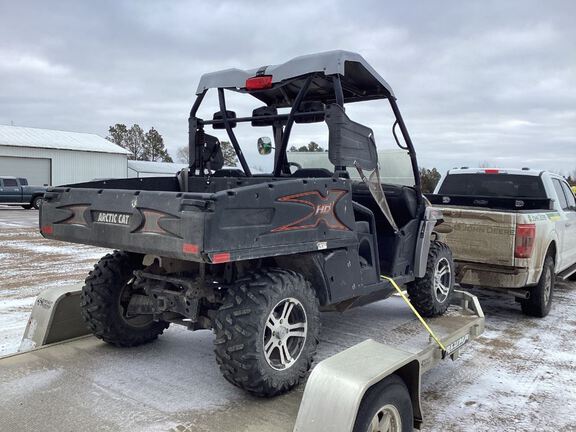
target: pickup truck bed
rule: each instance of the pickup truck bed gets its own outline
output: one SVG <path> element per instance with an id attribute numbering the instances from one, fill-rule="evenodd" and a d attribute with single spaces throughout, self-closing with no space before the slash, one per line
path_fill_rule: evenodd
<path id="1" fill-rule="evenodd" d="M 190 333 L 180 326 L 173 326 L 157 342 L 133 349 L 120 349 L 112 347 L 91 336 L 81 338 L 0 359 L 0 416 L 4 430 L 33 430 L 54 431 L 71 430 L 150 431 L 162 430 L 203 432 L 233 430 L 282 432 L 293 430 L 303 393 L 303 386 L 283 396 L 267 400 L 248 396 L 242 391 L 229 385 L 221 376 L 213 359 L 212 336 L 208 331 Z M 369 338 L 422 358 L 422 373 L 441 360 L 434 355 L 438 351 L 430 343 L 428 335 L 398 296 L 343 314 L 323 313 L 321 339 L 317 361 L 330 357 Z M 447 342 L 469 331 L 477 335 L 483 331 L 483 318 L 453 308 L 444 316 L 430 320 L 431 327 Z"/>

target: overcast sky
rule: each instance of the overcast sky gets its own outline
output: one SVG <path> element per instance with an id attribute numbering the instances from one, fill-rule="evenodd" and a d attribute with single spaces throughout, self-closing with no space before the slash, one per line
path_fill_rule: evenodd
<path id="1" fill-rule="evenodd" d="M 171 154 L 187 143 L 187 117 L 201 73 L 230 67 L 249 68 L 282 62 L 299 55 L 334 49 L 345 49 L 361 53 L 393 87 L 423 166 L 440 168 L 487 163 L 498 166 L 545 168 L 566 173 L 576 168 L 576 2 L 572 1 L 394 1 L 297 1 L 281 2 L 265 1 L 84 1 L 5 1 L 0 1 L 0 124 L 58 129 L 107 135 L 108 126 L 115 123 L 138 124 L 147 129 L 153 126 L 161 133 Z M 375 128 L 377 142 L 389 145 L 389 136 L 379 136 L 381 117 L 369 109 L 357 120 Z M 253 148 L 252 138 L 246 146 Z"/>

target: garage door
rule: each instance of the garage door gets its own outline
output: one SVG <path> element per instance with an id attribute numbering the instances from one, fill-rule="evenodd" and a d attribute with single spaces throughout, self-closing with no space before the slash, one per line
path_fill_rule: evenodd
<path id="1" fill-rule="evenodd" d="M 27 178 L 30 185 L 38 185 L 51 184 L 51 160 L 42 158 L 30 158 L 12 157 L 0 156 L 0 176 L 14 176 Z"/>

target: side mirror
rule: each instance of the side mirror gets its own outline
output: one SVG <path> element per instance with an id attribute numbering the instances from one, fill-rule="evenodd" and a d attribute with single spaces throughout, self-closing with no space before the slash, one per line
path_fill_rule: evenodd
<path id="1" fill-rule="evenodd" d="M 270 138 L 268 137 L 260 137 L 257 142 L 257 145 L 258 151 L 260 155 L 267 155 L 271 153 L 272 149 L 272 143 Z"/>

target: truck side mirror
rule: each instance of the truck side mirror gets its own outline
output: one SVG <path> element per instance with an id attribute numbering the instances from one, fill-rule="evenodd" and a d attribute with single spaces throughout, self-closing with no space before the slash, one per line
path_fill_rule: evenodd
<path id="1" fill-rule="evenodd" d="M 267 155 L 271 153 L 272 147 L 272 143 L 270 138 L 268 137 L 260 137 L 257 142 L 257 148 L 260 155 Z"/>

